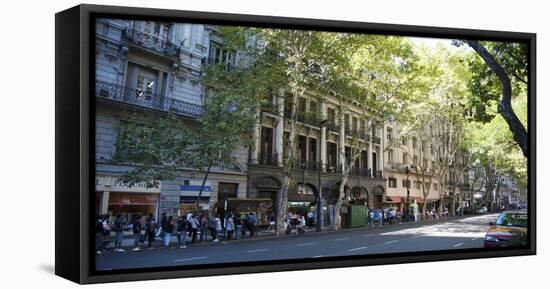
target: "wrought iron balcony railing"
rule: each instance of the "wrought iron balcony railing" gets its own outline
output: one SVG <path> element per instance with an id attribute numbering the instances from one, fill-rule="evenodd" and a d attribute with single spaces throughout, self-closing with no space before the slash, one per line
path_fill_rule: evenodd
<path id="1" fill-rule="evenodd" d="M 326 126 L 330 131 L 339 132 L 340 128 L 340 127 L 337 123 L 333 122 L 330 122 L 330 121 L 326 123 Z"/>
<path id="2" fill-rule="evenodd" d="M 138 89 L 100 81 L 96 81 L 95 93 L 96 97 L 109 99 L 130 104 L 147 108 L 156 109 L 164 111 L 172 111 L 178 114 L 196 118 L 202 114 L 203 110 L 202 106 L 173 98 L 153 93 L 148 93 Z"/>
<path id="3" fill-rule="evenodd" d="M 263 165 L 274 166 L 278 166 L 278 154 L 271 154 L 263 153 L 260 155 L 259 164 Z"/>
<path id="4" fill-rule="evenodd" d="M 350 171 L 350 175 L 353 176 L 371 177 L 371 169 L 365 168 L 359 168 L 355 167 Z"/>
<path id="5" fill-rule="evenodd" d="M 179 46 L 165 39 L 156 36 L 132 29 L 128 29 L 124 31 L 124 38 L 131 43 L 142 47 L 165 55 L 170 57 L 175 58 L 179 57 L 180 50 Z"/>
<path id="6" fill-rule="evenodd" d="M 295 168 L 297 169 L 313 171 L 319 171 L 320 167 L 321 167 L 321 163 L 318 161 L 305 160 L 297 159 Z"/>

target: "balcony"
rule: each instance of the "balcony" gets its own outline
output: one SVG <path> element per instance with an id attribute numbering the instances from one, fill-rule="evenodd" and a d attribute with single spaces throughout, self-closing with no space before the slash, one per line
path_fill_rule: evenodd
<path id="1" fill-rule="evenodd" d="M 374 136 L 373 139 L 373 143 L 380 144 L 381 144 L 381 138 L 377 136 Z"/>
<path id="2" fill-rule="evenodd" d="M 330 131 L 339 132 L 340 128 L 338 124 L 334 122 L 330 122 L 330 121 L 325 124 L 325 125 Z"/>
<path id="3" fill-rule="evenodd" d="M 96 97 L 101 98 L 108 99 L 121 102 L 146 108 L 155 109 L 168 112 L 171 111 L 177 114 L 195 118 L 199 118 L 203 111 L 202 106 L 162 95 L 158 95 L 154 93 L 147 94 L 140 90 L 111 83 L 106 82 L 96 81 L 95 93 Z"/>
<path id="4" fill-rule="evenodd" d="M 278 166 L 278 154 L 271 154 L 263 153 L 260 155 L 259 164 L 263 165 L 272 166 Z"/>
<path id="5" fill-rule="evenodd" d="M 148 34 L 132 29 L 128 29 L 124 31 L 124 38 L 130 43 L 144 48 L 164 55 L 173 58 L 178 58 L 180 51 L 180 47 L 177 45 L 167 40 Z"/>
<path id="6" fill-rule="evenodd" d="M 371 177 L 371 169 L 365 168 L 354 168 L 350 171 L 350 175 L 353 176 Z"/>
<path id="7" fill-rule="evenodd" d="M 272 114 L 274 115 L 278 115 L 278 105 L 269 103 L 261 106 L 261 112 Z"/>
<path id="8" fill-rule="evenodd" d="M 302 170 L 315 171 L 319 171 L 320 167 L 321 167 L 321 163 L 318 161 L 304 160 L 298 159 L 297 161 L 296 159 L 296 164 L 295 168 L 298 169 Z"/>

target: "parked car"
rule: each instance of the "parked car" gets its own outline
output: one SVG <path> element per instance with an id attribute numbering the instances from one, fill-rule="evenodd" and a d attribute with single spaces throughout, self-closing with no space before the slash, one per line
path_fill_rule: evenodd
<path id="1" fill-rule="evenodd" d="M 483 206 L 484 207 L 477 208 L 475 211 L 476 214 L 487 214 L 488 212 L 488 211 L 487 207 Z"/>
<path id="2" fill-rule="evenodd" d="M 472 207 L 464 207 L 463 209 L 463 213 L 464 215 L 473 214 L 474 212 Z"/>
<path id="3" fill-rule="evenodd" d="M 520 211 L 507 211 L 500 214 L 496 220 L 496 222 L 489 223 L 491 227 L 486 234 L 484 241 L 484 248 L 498 248 L 516 246 L 523 246 L 527 245 L 527 236 L 528 216 L 526 211 L 522 210 Z"/>

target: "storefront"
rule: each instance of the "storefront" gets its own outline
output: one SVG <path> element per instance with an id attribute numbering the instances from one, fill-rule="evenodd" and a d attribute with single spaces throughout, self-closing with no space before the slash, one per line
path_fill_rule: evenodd
<path id="1" fill-rule="evenodd" d="M 189 212 L 193 212 L 197 211 L 197 200 L 198 202 L 198 210 L 201 211 L 211 210 L 211 202 L 212 186 L 211 181 L 207 180 L 204 184 L 203 188 L 203 179 L 191 179 L 189 180 L 183 180 L 183 185 L 180 185 L 179 208 L 179 214 L 183 215 Z"/>
<path id="2" fill-rule="evenodd" d="M 101 214 L 108 214 L 112 217 L 120 214 L 128 220 L 130 220 L 134 214 L 146 215 L 151 214 L 156 215 L 159 205 L 160 190 L 158 187 L 148 188 L 145 183 L 140 183 L 130 186 L 121 181 L 115 176 L 96 176 L 96 213 Z"/>

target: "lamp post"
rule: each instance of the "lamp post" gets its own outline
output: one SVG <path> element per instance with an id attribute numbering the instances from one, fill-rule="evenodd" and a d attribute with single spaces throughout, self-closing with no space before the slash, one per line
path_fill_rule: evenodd
<path id="1" fill-rule="evenodd" d="M 407 195 L 407 202 L 409 202 L 410 194 L 409 186 L 410 188 L 409 179 L 409 170 L 408 166 L 405 167 L 406 179 Z"/>
<path id="2" fill-rule="evenodd" d="M 227 188 L 224 188 L 224 236 L 227 240 L 227 232 L 226 228 L 227 224 L 227 213 L 228 197 L 228 193 Z"/>

